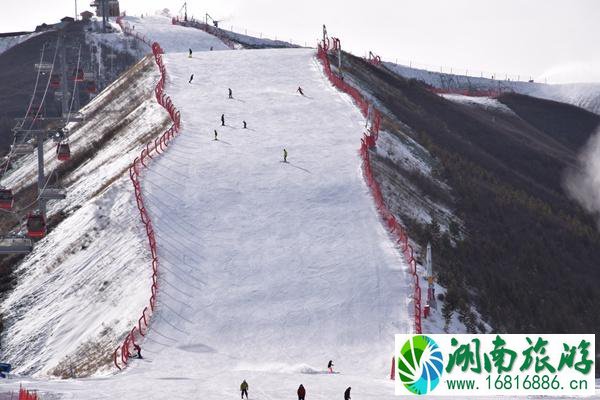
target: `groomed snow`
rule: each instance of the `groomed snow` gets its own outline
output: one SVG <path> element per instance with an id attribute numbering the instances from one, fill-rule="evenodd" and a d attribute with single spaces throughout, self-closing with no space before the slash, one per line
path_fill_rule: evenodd
<path id="1" fill-rule="evenodd" d="M 215 50 L 229 50 L 229 48 L 218 38 L 198 29 L 188 28 L 172 24 L 171 18 L 156 15 L 152 16 L 148 15 L 143 17 L 128 16 L 123 19 L 136 33 L 144 35 L 152 41 L 157 41 L 166 52 L 176 52 L 187 53 L 190 47 L 194 52 L 201 51 L 208 51 L 211 47 Z M 113 23 L 114 29 L 119 29 L 118 25 Z"/>
<path id="2" fill-rule="evenodd" d="M 310 49 L 205 52 L 188 59 L 189 37 L 169 34 L 174 27 L 145 18 L 136 23 L 136 29 L 144 29 L 167 50 L 166 60 L 170 79 L 166 88 L 182 114 L 183 132 L 142 178 L 143 191 L 156 231 L 161 262 L 158 308 L 143 346 L 144 360 L 132 360 L 129 369 L 112 376 L 61 381 L 24 379 L 3 384 L 4 388 L 18 388 L 18 383 L 45 392 L 45 396 L 84 399 L 191 399 L 238 399 L 241 379 L 248 379 L 251 400 L 293 398 L 300 382 L 307 388 L 307 398 L 318 400 L 341 398 L 346 387 L 352 386 L 353 399 L 395 399 L 389 375 L 394 333 L 410 332 L 413 326 L 407 298 L 411 293 L 405 264 L 381 224 L 361 172 L 358 149 L 365 121 L 350 100 L 331 87 Z M 150 293 L 148 289 L 131 288 L 130 293 L 136 301 Z M 333 359 L 340 374 L 324 374 L 327 360 Z M 138 317 L 129 307 L 123 311 L 125 320 Z M 281 163 L 283 147 L 289 151 L 289 164 Z M 228 126 L 220 127 L 220 114 L 224 113 Z M 303 98 L 294 91 L 301 85 L 307 96 Z M 236 99 L 227 99 L 227 88 L 232 88 Z M 191 73 L 195 74 L 194 84 L 187 84 Z M 241 129 L 243 120 L 248 121 L 248 130 Z M 213 140 L 217 128 L 220 140 Z M 122 249 L 107 242 L 111 248 Z"/>

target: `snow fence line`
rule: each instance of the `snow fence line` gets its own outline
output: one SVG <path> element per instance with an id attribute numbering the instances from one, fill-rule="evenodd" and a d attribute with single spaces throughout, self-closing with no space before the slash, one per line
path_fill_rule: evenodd
<path id="1" fill-rule="evenodd" d="M 125 34 L 132 36 L 151 47 L 155 62 L 160 72 L 161 76 L 155 87 L 154 91 L 157 102 L 166 109 L 172 122 L 171 127 L 153 141 L 147 143 L 141 152 L 139 157 L 135 158 L 129 169 L 130 178 L 134 188 L 136 201 L 141 220 L 144 225 L 152 258 L 152 275 L 151 296 L 149 300 L 149 305 L 145 307 L 137 323 L 126 336 L 122 344 L 113 352 L 113 363 L 120 370 L 127 366 L 127 362 L 136 343 L 136 337 L 144 337 L 148 331 L 149 321 L 156 305 L 156 299 L 158 288 L 158 268 L 159 264 L 156 239 L 151 220 L 144 203 L 140 182 L 141 170 L 148 168 L 148 163 L 156 156 L 164 152 L 170 141 L 179 133 L 181 126 L 180 113 L 174 105 L 171 99 L 164 91 L 167 73 L 162 56 L 164 52 L 158 42 L 151 43 L 145 36 L 135 33 L 122 21 L 122 17 L 118 17 L 117 22 Z"/>
<path id="2" fill-rule="evenodd" d="M 384 200 L 379 183 L 374 178 L 368 150 L 376 146 L 381 120 L 381 113 L 361 95 L 359 91 L 347 83 L 340 77 L 332 72 L 328 56 L 329 49 L 336 51 L 340 49 L 340 41 L 336 38 L 332 49 L 327 41 L 319 43 L 317 56 L 323 65 L 326 74 L 333 86 L 351 96 L 366 119 L 371 115 L 372 121 L 368 134 L 364 133 L 361 141 L 360 154 L 363 161 L 362 165 L 364 177 L 374 199 L 378 211 L 390 233 L 396 238 L 396 242 L 400 247 L 405 258 L 410 267 L 410 271 L 414 282 L 413 302 L 414 306 L 414 327 L 415 333 L 422 333 L 421 318 L 421 290 L 417 273 L 417 266 L 413 248 L 409 243 L 408 235 L 405 230 L 390 211 Z"/>

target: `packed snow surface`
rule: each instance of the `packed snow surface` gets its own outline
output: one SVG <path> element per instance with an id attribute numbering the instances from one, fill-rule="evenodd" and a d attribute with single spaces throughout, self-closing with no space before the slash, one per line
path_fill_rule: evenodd
<path id="1" fill-rule="evenodd" d="M 46 391 L 45 396 L 84 399 L 192 399 L 237 399 L 241 380 L 248 380 L 250 399 L 292 399 L 300 382 L 307 388 L 307 398 L 318 400 L 341 398 L 345 388 L 352 386 L 352 399 L 396 399 L 389 376 L 394 334 L 413 331 L 408 298 L 412 292 L 405 263 L 381 224 L 362 176 L 358 150 L 365 120 L 348 97 L 331 88 L 312 50 L 298 49 L 203 52 L 188 58 L 189 36 L 169 33 L 174 27 L 159 19 L 144 18 L 136 23 L 136 29 L 144 29 L 167 50 L 168 92 L 181 112 L 183 129 L 164 155 L 154 159 L 142 178 L 143 194 L 156 231 L 160 263 L 158 307 L 142 346 L 143 360 L 132 360 L 126 371 L 109 376 L 61 381 L 27 379 L 5 383 L 5 388 L 16 388 L 21 381 L 28 387 Z M 131 297 L 136 300 L 149 294 L 150 281 L 145 273 L 132 280 Z M 325 374 L 326 364 L 331 358 L 340 374 Z M 138 318 L 127 306 L 122 308 L 124 320 Z M 106 241 L 106 246 L 120 252 L 121 244 Z M 283 148 L 288 150 L 288 163 L 282 162 Z M 125 305 L 128 299 L 116 298 L 115 305 Z M 139 282 L 146 282 L 148 293 L 139 287 Z M 305 97 L 296 92 L 298 85 L 304 89 Z M 228 87 L 233 90 L 233 99 L 228 99 Z M 125 207 L 120 200 L 113 207 Z M 90 303 L 90 313 L 98 312 Z M 245 119 L 249 129 L 241 128 Z"/>
<path id="2" fill-rule="evenodd" d="M 213 50 L 229 50 L 229 48 L 218 38 L 198 29 L 188 28 L 172 24 L 171 18 L 156 15 L 152 16 L 137 17 L 131 16 L 125 17 L 124 20 L 136 33 L 141 34 L 147 37 L 152 41 L 158 42 L 165 51 L 172 52 L 187 52 L 190 48 L 194 51 L 204 51 L 208 50 L 212 47 Z M 118 29 L 118 25 L 114 24 L 112 25 Z"/>

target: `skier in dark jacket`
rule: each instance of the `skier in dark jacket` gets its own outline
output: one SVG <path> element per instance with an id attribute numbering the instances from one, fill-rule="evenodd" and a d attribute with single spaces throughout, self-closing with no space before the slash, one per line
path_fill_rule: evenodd
<path id="1" fill-rule="evenodd" d="M 214 131 L 214 140 L 217 141 L 218 141 L 218 134 L 216 128 Z"/>
<path id="2" fill-rule="evenodd" d="M 298 87 L 297 91 L 303 96 L 304 96 L 304 95 L 303 91 L 301 87 Z"/>
<path id="3" fill-rule="evenodd" d="M 222 126 L 225 126 L 225 118 L 224 114 L 222 114 L 221 119 Z"/>
<path id="4" fill-rule="evenodd" d="M 332 360 L 329 360 L 327 367 L 330 373 L 333 373 L 333 369 L 332 368 L 334 365 Z"/>
<path id="5" fill-rule="evenodd" d="M 348 387 L 344 393 L 344 400 L 349 400 L 351 399 L 350 395 L 351 387 Z"/>
<path id="6" fill-rule="evenodd" d="M 191 84 L 194 78 L 194 74 L 191 74 L 188 84 L 189 82 Z"/>
<path id="7" fill-rule="evenodd" d="M 287 156 L 288 154 L 286 149 L 284 147 L 283 152 L 283 162 L 286 163 L 287 163 Z"/>
<path id="8" fill-rule="evenodd" d="M 229 95 L 229 99 L 233 99 L 232 89 L 230 88 L 228 89 Z"/>
<path id="9" fill-rule="evenodd" d="M 141 348 L 138 344 L 134 344 L 134 348 L 137 353 L 137 357 L 138 359 L 142 359 L 143 358 L 141 354 Z"/>
<path id="10" fill-rule="evenodd" d="M 243 129 L 247 129 L 247 124 L 245 120 L 243 122 Z"/>
<path id="11" fill-rule="evenodd" d="M 193 49 L 189 48 L 189 58 L 192 58 L 192 50 Z"/>
<path id="12" fill-rule="evenodd" d="M 298 399 L 299 400 L 305 400 L 306 391 L 302 384 L 301 383 L 297 391 Z"/>
<path id="13" fill-rule="evenodd" d="M 248 384 L 245 380 L 241 383 L 240 387 L 241 395 L 242 400 L 244 397 L 244 395 L 246 395 L 246 399 L 248 399 Z"/>

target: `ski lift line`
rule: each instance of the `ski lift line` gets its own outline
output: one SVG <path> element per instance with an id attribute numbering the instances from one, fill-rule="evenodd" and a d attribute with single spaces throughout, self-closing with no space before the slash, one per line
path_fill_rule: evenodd
<path id="1" fill-rule="evenodd" d="M 74 102 L 76 93 L 76 89 L 78 84 L 78 79 L 74 79 L 74 87 L 72 91 L 71 97 L 71 101 L 67 117 L 67 120 L 65 125 L 69 123 L 70 121 L 72 109 Z M 77 74 L 79 74 L 80 65 L 81 57 L 81 45 L 79 46 L 78 55 L 76 73 Z M 68 140 L 68 135 L 67 137 L 67 142 Z"/>
<path id="2" fill-rule="evenodd" d="M 35 98 L 35 94 L 37 91 L 38 84 L 39 82 L 39 78 L 41 74 L 41 69 L 38 69 L 37 71 L 35 84 L 34 85 L 34 89 L 23 121 L 20 127 L 22 127 L 24 123 L 24 121 L 27 117 L 28 116 L 32 106 Z M 46 47 L 46 43 L 44 43 L 42 47 L 41 57 L 40 60 L 40 65 L 43 61 Z"/>
<path id="3" fill-rule="evenodd" d="M 30 112 L 36 96 L 39 80 L 41 73 L 41 69 L 37 69 L 36 79 L 32 95 L 24 118 L 19 126 L 21 130 Z M 13 155 L 13 149 L 16 142 L 16 134 L 13 138 L 13 141 L 8 154 L 6 160 L 5 166 L 1 176 L 0 175 L 0 180 L 5 176 L 9 165 Z M 46 47 L 46 43 L 44 43 L 42 47 L 41 55 L 40 60 L 40 64 L 43 63 Z M 57 46 L 58 44 L 58 38 L 57 36 Z"/>
<path id="4" fill-rule="evenodd" d="M 29 129 L 32 129 L 35 122 L 36 122 L 47 95 L 49 89 L 51 78 L 52 75 L 55 67 L 57 54 L 58 54 L 58 41 L 59 39 L 57 37 L 57 46 L 56 46 L 53 58 L 52 65 L 51 69 L 48 75 L 48 78 L 46 82 L 46 86 L 44 92 L 44 93 L 40 102 L 40 105 L 37 110 L 34 118 L 33 118 Z"/>
<path id="5" fill-rule="evenodd" d="M 57 174 L 55 169 L 47 178 L 43 188 L 39 192 L 36 198 L 30 203 L 26 205 L 22 206 L 18 209 L 12 210 L 4 210 L 0 209 L 0 211 L 10 214 L 19 215 L 17 214 L 27 213 L 27 209 L 28 209 L 33 206 L 38 202 L 51 179 L 53 175 Z M 21 217 L 16 220 L 21 221 L 25 218 Z"/>

